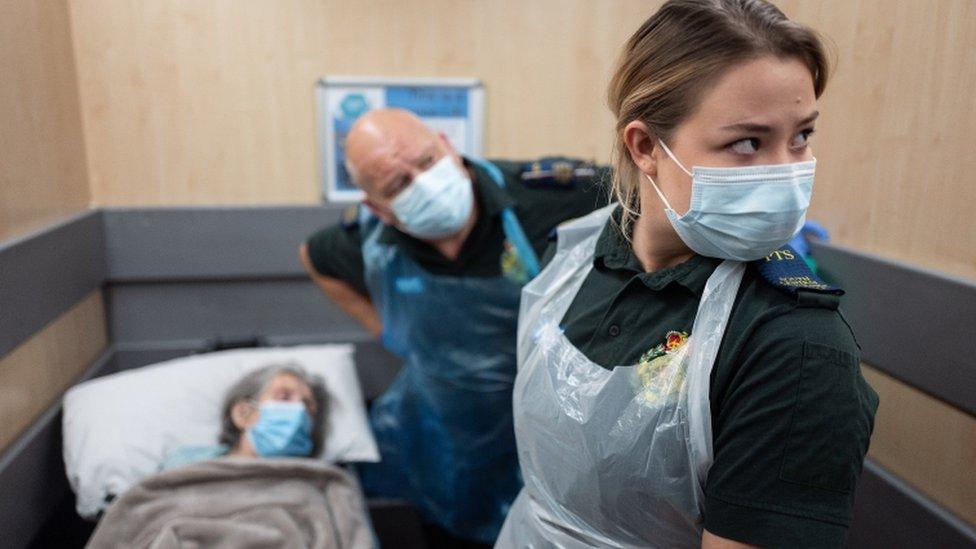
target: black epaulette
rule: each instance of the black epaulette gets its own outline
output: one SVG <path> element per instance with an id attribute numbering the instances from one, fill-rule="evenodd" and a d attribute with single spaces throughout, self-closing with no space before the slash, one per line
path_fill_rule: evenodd
<path id="1" fill-rule="evenodd" d="M 592 181 L 597 173 L 595 165 L 589 162 L 558 157 L 550 157 L 522 164 L 520 177 L 525 186 L 541 188 L 561 188 L 568 189 L 573 188 L 579 183 Z"/>
<path id="2" fill-rule="evenodd" d="M 764 258 L 753 262 L 760 275 L 768 282 L 782 291 L 795 296 L 801 304 L 837 308 L 838 297 L 844 294 L 844 290 L 828 284 L 817 276 L 806 263 L 799 252 L 789 246 L 785 245 L 772 252 Z"/>
<path id="3" fill-rule="evenodd" d="M 341 228 L 346 231 L 350 231 L 359 228 L 359 204 L 353 204 L 346 208 L 343 212 L 340 224 Z"/>

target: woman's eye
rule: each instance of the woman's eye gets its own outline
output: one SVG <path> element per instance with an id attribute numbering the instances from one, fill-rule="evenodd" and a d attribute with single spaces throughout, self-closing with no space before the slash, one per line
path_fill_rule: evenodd
<path id="1" fill-rule="evenodd" d="M 729 149 L 736 154 L 747 155 L 755 154 L 758 150 L 759 144 L 759 138 L 746 138 L 735 142 L 729 145 Z"/>
<path id="2" fill-rule="evenodd" d="M 814 129 L 805 129 L 798 133 L 793 139 L 791 144 L 791 148 L 796 149 L 801 149 L 805 148 L 808 144 L 810 137 L 814 132 Z"/>

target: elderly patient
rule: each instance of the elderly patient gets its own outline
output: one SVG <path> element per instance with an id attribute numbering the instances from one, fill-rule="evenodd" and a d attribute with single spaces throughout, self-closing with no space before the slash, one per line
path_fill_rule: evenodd
<path id="1" fill-rule="evenodd" d="M 221 456 L 270 457 L 305 457 L 320 454 L 323 445 L 328 398 L 323 381 L 317 376 L 308 374 L 301 366 L 289 364 L 267 366 L 248 373 L 227 391 L 221 409 L 221 432 L 217 446 L 181 448 L 166 458 L 161 468 L 167 469 Z"/>
<path id="2" fill-rule="evenodd" d="M 366 548 L 375 546 L 360 488 L 350 475 L 338 467 L 317 459 L 253 459 L 259 457 L 309 457 L 318 454 L 323 443 L 327 399 L 323 381 L 295 365 L 270 365 L 244 375 L 224 397 L 219 445 L 180 451 L 165 463 L 166 470 L 143 480 L 124 492 L 108 509 L 88 545 L 90 549 L 113 549 L 117 547 L 152 547 L 156 549 L 174 549 L 182 547 L 277 547 Z"/>

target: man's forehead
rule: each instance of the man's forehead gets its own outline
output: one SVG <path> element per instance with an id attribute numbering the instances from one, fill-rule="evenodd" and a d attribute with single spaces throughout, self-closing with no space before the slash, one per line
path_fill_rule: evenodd
<path id="1" fill-rule="evenodd" d="M 409 163 L 430 152 L 436 147 L 436 140 L 429 134 L 415 134 L 412 139 L 402 135 L 389 135 L 387 139 L 374 141 L 371 147 L 363 151 L 355 158 L 349 158 L 357 174 L 363 179 L 376 182 L 381 180 L 401 167 L 404 162 Z"/>

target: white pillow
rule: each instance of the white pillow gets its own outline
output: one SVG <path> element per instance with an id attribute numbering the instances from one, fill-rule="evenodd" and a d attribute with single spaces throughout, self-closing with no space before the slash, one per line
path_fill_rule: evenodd
<path id="1" fill-rule="evenodd" d="M 183 446 L 216 445 L 220 427 L 220 408 L 225 392 L 247 372 L 272 363 L 292 362 L 323 378 L 331 398 L 323 459 L 336 462 L 379 461 L 379 454 L 368 421 L 353 359 L 352 345 L 317 345 L 282 348 L 233 350 L 181 358 L 92 380 L 71 388 L 64 397 L 63 410 L 64 457 L 68 479 L 77 496 L 77 510 L 82 516 L 92 517 L 107 506 L 106 496 L 120 494 L 135 483 L 157 471 L 165 456 Z"/>

